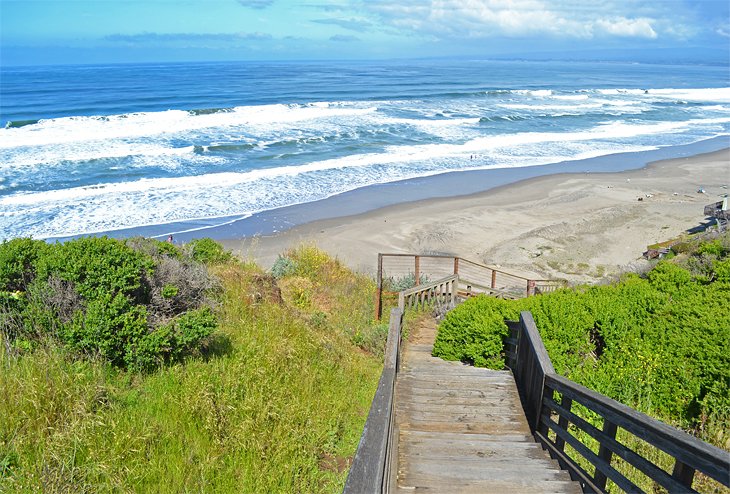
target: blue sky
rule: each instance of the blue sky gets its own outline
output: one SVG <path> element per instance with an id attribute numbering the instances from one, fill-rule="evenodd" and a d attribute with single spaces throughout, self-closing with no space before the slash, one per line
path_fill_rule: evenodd
<path id="1" fill-rule="evenodd" d="M 66 63 L 102 63 L 201 60 L 273 60 L 376 59 L 434 57 L 492 57 L 626 59 L 644 61 L 671 59 L 724 62 L 730 58 L 730 2 L 723 0 L 331 0 L 0 0 L 0 63 L 4 65 Z"/>

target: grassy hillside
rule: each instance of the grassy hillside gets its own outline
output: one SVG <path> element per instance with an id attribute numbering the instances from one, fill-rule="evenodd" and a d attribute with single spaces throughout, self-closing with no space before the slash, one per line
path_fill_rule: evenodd
<path id="1" fill-rule="evenodd" d="M 215 326 L 193 349 L 170 359 L 164 344 L 153 365 L 141 367 L 110 359 L 102 350 L 76 346 L 62 331 L 33 338 L 8 331 L 3 325 L 0 368 L 0 491 L 90 492 L 133 491 L 178 492 L 340 492 L 344 483 L 348 462 L 356 448 L 382 366 L 380 355 L 386 328 L 371 321 L 374 282 L 345 270 L 338 262 L 311 248 L 300 248 L 282 258 L 288 269 L 276 278 L 252 264 L 229 260 L 208 243 L 195 252 L 169 254 L 208 262 L 212 283 L 205 302 L 215 316 Z M 77 300 L 78 317 L 55 317 L 61 327 L 83 317 L 83 329 L 98 336 L 84 296 Z M 16 286 L 5 286 L 4 317 L 12 313 L 10 299 L 26 299 L 32 294 Z M 178 316 L 152 321 L 147 307 L 146 336 Z"/>

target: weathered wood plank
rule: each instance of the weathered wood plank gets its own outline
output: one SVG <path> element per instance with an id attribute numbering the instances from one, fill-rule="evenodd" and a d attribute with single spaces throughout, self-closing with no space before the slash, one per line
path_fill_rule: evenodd
<path id="1" fill-rule="evenodd" d="M 466 443 L 473 442 L 499 442 L 508 441 L 518 443 L 536 444 L 531 434 L 520 434 L 508 433 L 495 435 L 491 434 L 472 434 L 466 435 L 459 433 L 448 433 L 450 432 L 435 433 L 417 430 L 405 430 L 400 432 L 400 437 L 405 440 L 416 439 L 448 441 L 462 441 Z"/>
<path id="2" fill-rule="evenodd" d="M 523 483 L 519 484 L 519 489 L 515 488 L 515 483 L 495 480 L 487 481 L 471 481 L 458 483 L 458 494 L 503 494 L 513 492 L 518 492 L 522 494 L 584 494 L 577 483 L 569 481 L 554 481 Z M 396 489 L 395 493 L 425 493 L 423 494 L 456 492 L 453 482 L 439 482 L 434 479 L 429 482 L 427 486 L 415 485 Z"/>
<path id="3" fill-rule="evenodd" d="M 442 389 L 429 392 L 429 388 L 425 387 L 411 388 L 398 387 L 398 397 L 402 396 L 406 399 L 421 397 L 431 398 L 436 400 L 441 399 L 459 399 L 463 400 L 478 399 L 487 401 L 496 400 L 519 401 L 519 396 L 516 391 L 513 392 L 505 387 L 504 393 L 493 393 L 487 394 L 482 390 L 460 390 Z"/>
<path id="4" fill-rule="evenodd" d="M 403 428 L 411 428 L 416 427 L 420 430 L 434 432 L 459 432 L 465 434 L 475 433 L 484 434 L 502 434 L 505 430 L 505 424 L 494 423 L 490 424 L 483 423 L 479 424 L 440 422 L 436 421 L 422 421 L 412 422 L 403 422 Z M 529 433 L 529 427 L 525 423 L 524 426 L 517 426 L 510 428 L 507 432 L 511 434 L 517 433 L 521 434 L 525 434 Z"/>
<path id="5" fill-rule="evenodd" d="M 401 485 L 419 477 L 438 477 L 445 480 L 450 479 L 455 482 L 466 480 L 509 480 L 518 484 L 526 478 L 532 481 L 537 480 L 570 480 L 567 472 L 557 469 L 551 460 L 526 460 L 522 462 L 515 462 L 514 460 L 496 461 L 489 459 L 472 459 L 456 458 L 451 460 L 419 458 L 416 462 L 410 458 L 406 458 L 406 464 L 402 467 L 405 474 L 404 482 L 400 482 Z"/>
<path id="6" fill-rule="evenodd" d="M 427 443 L 415 445 L 408 443 L 404 445 L 403 453 L 413 460 L 423 457 L 434 459 L 450 460 L 456 457 L 462 460 L 473 458 L 485 458 L 491 461 L 497 459 L 510 462 L 516 460 L 520 462 L 531 459 L 540 459 L 545 460 L 544 450 L 535 443 L 533 448 L 504 447 L 510 443 L 501 442 L 489 444 L 467 445 L 458 442 L 442 444 Z"/>
<path id="7" fill-rule="evenodd" d="M 483 405 L 487 406 L 500 405 L 506 405 L 512 407 L 521 407 L 518 396 L 499 396 L 493 395 L 487 396 L 483 396 L 473 393 L 461 396 L 453 394 L 444 393 L 436 396 L 424 393 L 403 392 L 398 394 L 398 403 L 427 404 L 436 404 L 459 406 L 457 405 L 470 406 Z"/>

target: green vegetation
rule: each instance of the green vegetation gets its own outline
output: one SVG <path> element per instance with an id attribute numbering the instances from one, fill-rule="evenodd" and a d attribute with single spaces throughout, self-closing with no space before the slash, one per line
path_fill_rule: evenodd
<path id="1" fill-rule="evenodd" d="M 149 372 L 164 363 L 178 360 L 203 350 L 207 340 L 214 332 L 217 324 L 211 309 L 216 290 L 214 281 L 200 263 L 182 254 L 172 245 L 152 240 L 137 238 L 124 242 L 104 237 L 86 237 L 63 243 L 50 244 L 30 239 L 17 239 L 0 243 L 0 324 L 10 352 L 32 348 L 50 339 L 86 356 L 98 356 L 118 367 Z"/>
<path id="2" fill-rule="evenodd" d="M 208 264 L 219 264 L 227 262 L 232 259 L 231 253 L 224 250 L 222 245 L 209 238 L 202 238 L 200 239 L 195 239 L 186 244 L 184 249 L 192 259 Z"/>
<path id="3" fill-rule="evenodd" d="M 304 247 L 285 254 L 298 268 L 277 280 L 251 263 L 240 263 L 207 241 L 182 248 L 147 240 L 84 239 L 57 245 L 24 239 L 4 243 L 0 249 L 3 319 L 0 350 L 0 491 L 5 492 L 140 492 L 340 492 L 349 462 L 356 449 L 382 366 L 383 325 L 372 323 L 374 281 L 355 275 L 316 249 Z M 207 269 L 195 259 L 208 261 Z"/>
<path id="4" fill-rule="evenodd" d="M 672 262 L 661 261 L 644 278 L 630 273 L 614 285 L 582 287 L 514 301 L 480 297 L 469 300 L 449 313 L 440 326 L 434 350 L 434 355 L 493 368 L 504 368 L 502 338 L 508 334 L 503 320 L 517 320 L 522 309 L 531 311 L 557 372 L 577 382 L 650 415 L 691 432 L 711 443 L 730 449 L 730 278 L 730 235 L 705 243 L 689 242 Z"/>

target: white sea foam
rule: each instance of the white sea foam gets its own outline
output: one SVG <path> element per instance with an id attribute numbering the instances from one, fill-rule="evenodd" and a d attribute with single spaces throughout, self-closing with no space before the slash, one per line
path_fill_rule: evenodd
<path id="1" fill-rule="evenodd" d="M 194 153 L 194 146 L 186 146 L 177 148 L 155 143 L 130 143 L 119 141 L 109 141 L 102 145 L 84 142 L 51 146 L 23 147 L 17 149 L 1 152 L 0 170 L 14 168 L 19 169 L 42 165 L 62 165 L 68 162 L 80 162 L 104 159 L 114 159 L 132 157 L 145 157 L 157 163 L 163 162 L 166 158 L 185 157 Z"/>
<path id="2" fill-rule="evenodd" d="M 596 90 L 597 93 L 605 95 L 627 95 L 645 97 L 659 97 L 681 101 L 704 102 L 730 102 L 730 87 L 722 88 L 659 88 L 637 89 L 600 89 Z"/>
<path id="3" fill-rule="evenodd" d="M 545 89 L 546 90 L 513 90 L 511 93 L 521 95 L 527 95 L 537 97 L 547 97 L 552 95 L 554 91 Z"/>
<path id="4" fill-rule="evenodd" d="M 585 94 L 575 94 L 573 95 L 554 95 L 553 97 L 554 99 L 572 101 L 579 101 L 588 100 L 589 96 Z"/>
<path id="5" fill-rule="evenodd" d="M 506 149 L 519 152 L 523 147 L 553 143 L 621 139 L 675 131 L 692 124 L 716 124 L 730 122 L 730 117 L 687 122 L 664 122 L 652 124 L 633 124 L 622 122 L 609 122 L 581 132 L 534 132 L 476 138 L 460 144 L 430 144 L 386 147 L 386 152 L 358 154 L 332 159 L 312 162 L 305 164 L 253 170 L 246 172 L 212 173 L 194 176 L 146 179 L 128 182 L 101 184 L 57 190 L 16 194 L 0 197 L 0 207 L 28 207 L 49 202 L 82 201 L 104 196 L 143 193 L 200 191 L 264 180 L 308 174 L 327 170 L 370 167 L 380 165 L 416 162 L 432 162 L 446 158 L 462 158 L 466 155 L 483 153 L 500 149 Z"/>
<path id="6" fill-rule="evenodd" d="M 205 114 L 194 114 L 188 111 L 176 110 L 132 113 L 105 117 L 69 117 L 41 120 L 36 124 L 15 128 L 0 129 L 0 149 L 8 148 L 88 141 L 99 142 L 111 139 L 122 139 L 159 136 L 212 128 L 259 126 L 291 124 L 335 117 L 356 117 L 375 112 L 377 108 L 368 106 L 363 108 L 345 107 L 322 102 L 322 105 L 285 105 L 281 104 L 238 107 L 231 110 Z"/>

